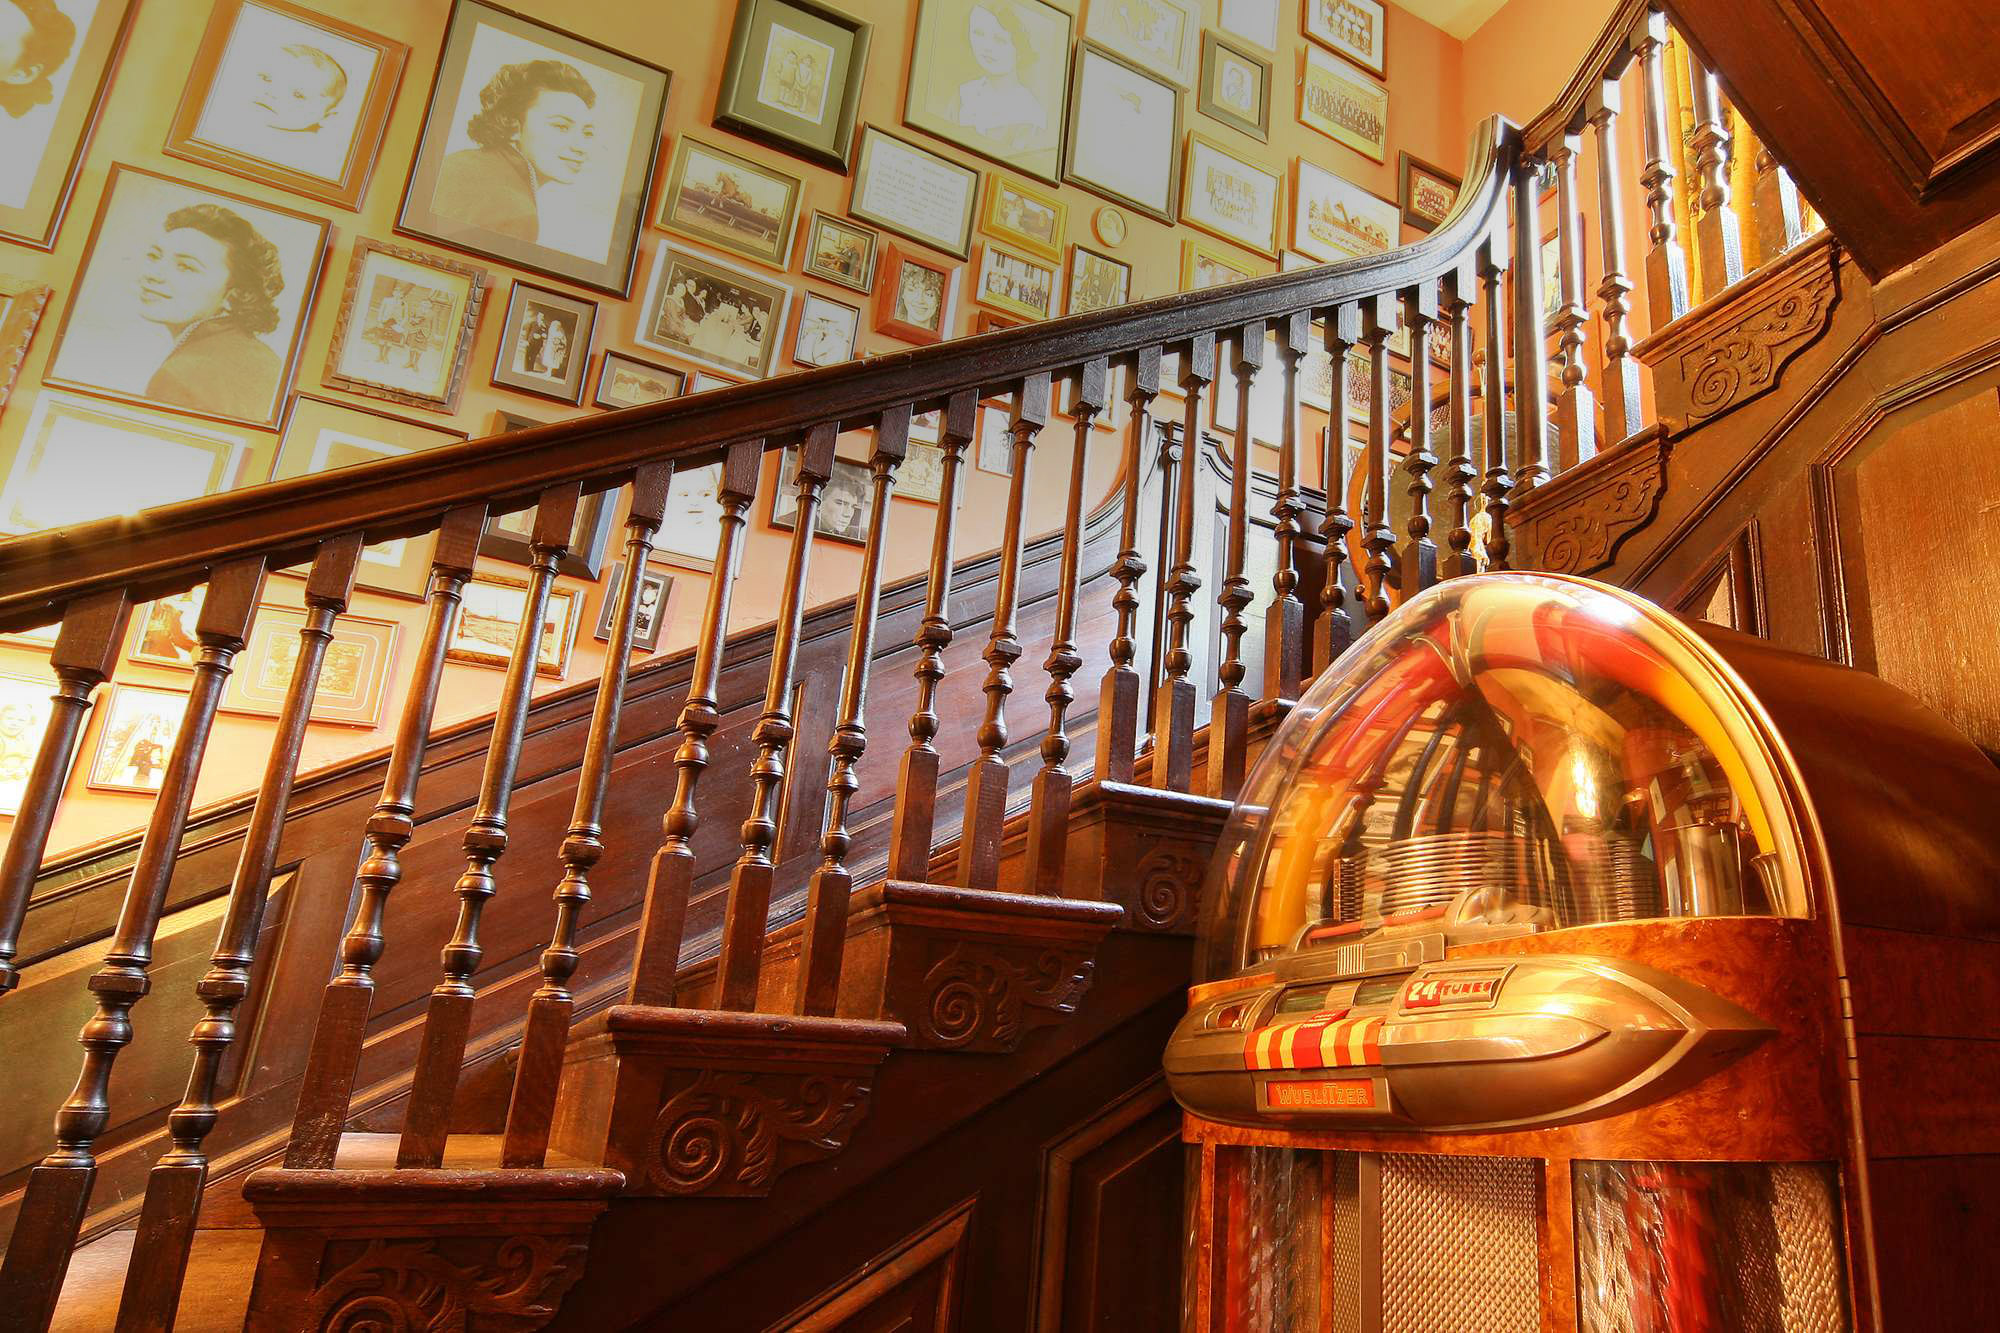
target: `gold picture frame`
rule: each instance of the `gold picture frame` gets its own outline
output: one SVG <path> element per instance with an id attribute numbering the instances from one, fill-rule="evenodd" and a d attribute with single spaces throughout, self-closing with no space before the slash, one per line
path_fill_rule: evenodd
<path id="1" fill-rule="evenodd" d="M 1223 144 L 1197 131 L 1188 132 L 1180 209 L 1181 222 L 1275 260 L 1278 254 L 1285 200 L 1285 174 L 1248 161 L 1228 150 Z"/>
<path id="2" fill-rule="evenodd" d="M 1180 189 L 1183 88 L 1090 41 L 1079 41 L 1073 60 L 1063 180 L 1171 226 Z"/>
<path id="3" fill-rule="evenodd" d="M 1271 62 L 1211 32 L 1202 33 L 1202 59 L 1197 91 L 1197 109 L 1203 114 L 1263 143 L 1269 138 L 1272 73 Z"/>
<path id="4" fill-rule="evenodd" d="M 1057 264 L 990 242 L 980 246 L 971 267 L 973 301 L 993 309 L 1032 320 L 1046 320 L 1053 315 L 1061 276 Z"/>
<path id="5" fill-rule="evenodd" d="M 987 177 L 982 201 L 979 230 L 1019 249 L 1052 261 L 1061 259 L 1067 227 L 1068 208 L 1058 195 L 998 172 Z"/>
<path id="6" fill-rule="evenodd" d="M 1182 258 L 1180 276 L 1180 290 L 1184 292 L 1198 291 L 1263 275 L 1253 263 L 1195 237 L 1185 237 L 1182 243 Z"/>
<path id="7" fill-rule="evenodd" d="M 880 234 L 871 228 L 816 210 L 811 217 L 801 262 L 801 273 L 866 294 L 872 290 L 880 244 Z"/>
<path id="8" fill-rule="evenodd" d="M 34 249 L 52 252 L 89 144 L 101 117 L 112 75 L 123 53 L 137 6 L 136 0 L 101 0 L 87 23 L 74 32 L 67 59 L 53 68 L 40 70 L 6 87 L 6 98 L 24 120 L 17 132 L 41 142 L 17 204 L 0 205 L 0 238 Z M 48 107 L 45 116 L 32 115 L 37 107 Z"/>
<path id="9" fill-rule="evenodd" d="M 530 585 L 528 580 L 481 573 L 466 581 L 447 641 L 446 660 L 505 669 L 510 663 Z M 536 674 L 559 679 L 567 676 L 577 631 L 581 594 L 577 588 L 558 585 L 552 588 L 538 646 Z"/>
<path id="10" fill-rule="evenodd" d="M 344 613 L 335 620 L 325 653 L 309 719 L 311 723 L 369 728 L 378 724 L 400 630 L 398 622 Z M 307 624 L 307 612 L 293 607 L 262 605 L 224 690 L 219 711 L 274 718 L 281 716 L 298 656 L 300 630 Z"/>
<path id="11" fill-rule="evenodd" d="M 322 379 L 326 386 L 407 406 L 455 413 L 465 383 L 474 336 L 489 282 L 486 269 L 364 237 L 356 240 Z M 372 363 L 363 352 L 364 344 L 376 354 Z"/>
<path id="12" fill-rule="evenodd" d="M 1305 47 L 1303 70 L 1299 85 L 1298 119 L 1301 123 L 1377 162 L 1386 162 L 1389 89 L 1355 72 L 1350 66 L 1316 46 Z"/>
<path id="13" fill-rule="evenodd" d="M 127 404 L 45 389 L 37 394 L 0 493 L 0 534 L 21 534 L 76 525 L 213 494 L 238 485 L 252 441 L 247 434 L 208 423 Z"/>
<path id="14" fill-rule="evenodd" d="M 1066 77 L 1074 23 L 1070 13 L 1044 0 L 921 0 L 912 35 L 912 51 L 903 109 L 903 123 L 1028 176 L 1054 184 L 1059 178 L 1066 100 Z"/>

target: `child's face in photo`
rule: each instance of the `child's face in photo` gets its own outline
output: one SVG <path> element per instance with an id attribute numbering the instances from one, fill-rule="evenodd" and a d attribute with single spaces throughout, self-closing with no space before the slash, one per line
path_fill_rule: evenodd
<path id="1" fill-rule="evenodd" d="M 340 76 L 329 60 L 303 51 L 281 50 L 270 54 L 264 67 L 258 70 L 252 84 L 252 106 L 262 113 L 266 124 L 272 129 L 289 132 L 303 132 L 319 129 L 338 103 Z"/>

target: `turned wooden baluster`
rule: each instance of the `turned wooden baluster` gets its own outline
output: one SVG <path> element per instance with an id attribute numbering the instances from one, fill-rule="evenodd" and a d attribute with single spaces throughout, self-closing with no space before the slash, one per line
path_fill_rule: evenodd
<path id="1" fill-rule="evenodd" d="M 1474 359 L 1471 318 L 1478 282 L 1474 263 L 1469 260 L 1463 262 L 1444 279 L 1443 310 L 1450 329 L 1450 393 L 1448 403 L 1451 457 L 1445 468 L 1445 521 L 1450 524 L 1445 552 L 1441 552 L 1439 578 L 1452 578 L 1478 572 L 1478 564 L 1471 552 L 1471 520 L 1475 508 L 1479 471 L 1471 455 L 1474 384 Z"/>
<path id="2" fill-rule="evenodd" d="M 197 624 L 198 651 L 188 700 L 132 870 L 122 908 L 104 963 L 88 983 L 96 1009 L 78 1036 L 86 1054 L 74 1089 L 55 1117 L 56 1146 L 29 1174 L 0 1276 L 0 1307 L 12 1328 L 42 1330 L 48 1326 L 84 1218 L 96 1170 L 96 1141 L 110 1123 L 109 1089 L 117 1056 L 134 1039 L 131 1012 L 148 991 L 153 947 L 212 724 L 232 662 L 248 634 L 265 575 L 263 559 L 251 558 L 213 568 Z"/>
<path id="3" fill-rule="evenodd" d="M 1225 574 L 1216 600 L 1222 611 L 1219 687 L 1211 699 L 1208 744 L 1207 785 L 1211 796 L 1232 801 L 1241 787 L 1247 763 L 1249 697 L 1241 687 L 1247 673 L 1240 643 L 1247 628 L 1244 613 L 1255 598 L 1245 568 L 1248 528 L 1248 501 L 1252 453 L 1252 397 L 1255 375 L 1263 363 L 1266 326 L 1260 319 L 1241 326 L 1234 334 L 1237 417 L 1232 445 L 1232 472 L 1226 534 Z"/>
<path id="4" fill-rule="evenodd" d="M 1558 244 L 1560 255 L 1561 304 L 1554 322 L 1558 333 L 1561 389 L 1557 407 L 1558 471 L 1566 470 L 1596 454 L 1596 408 L 1593 394 L 1587 385 L 1584 360 L 1589 314 L 1585 294 L 1585 266 L 1577 172 L 1581 135 L 1569 132 L 1550 147 L 1550 160 L 1558 175 Z"/>
<path id="5" fill-rule="evenodd" d="M 95 688 L 111 677 L 128 624 L 132 605 L 124 590 L 82 599 L 66 608 L 50 660 L 57 682 L 50 715 L 0 865 L 0 996 L 15 986 L 20 973 L 15 964 L 20 933 L 39 868 Z"/>
<path id="6" fill-rule="evenodd" d="M 873 659 L 885 535 L 895 472 L 906 456 L 911 410 L 907 405 L 885 411 L 878 420 L 870 463 L 873 497 L 837 723 L 829 742 L 831 765 L 827 784 L 828 804 L 821 844 L 822 862 L 811 879 L 802 933 L 795 1010 L 804 1015 L 831 1016 L 836 1012 L 852 879 L 846 860 L 851 840 L 847 819 L 851 799 L 859 784 L 854 771 L 866 749 L 865 714 L 868 678 Z"/>
<path id="7" fill-rule="evenodd" d="M 1051 376 L 1041 372 L 1024 380 L 1018 390 L 1011 427 L 1012 473 L 1002 539 L 991 634 L 983 657 L 989 668 L 983 687 L 986 702 L 985 717 L 976 737 L 981 751 L 969 774 L 958 872 L 963 886 L 975 889 L 997 889 L 1010 770 L 1003 754 L 1009 738 L 1004 709 L 1012 690 L 1011 668 L 1023 651 L 1017 636 L 1017 611 L 1025 505 L 1034 443 L 1050 412 Z"/>
<path id="8" fill-rule="evenodd" d="M 1778 163 L 1768 148 L 1760 145 L 1754 161 L 1756 171 L 1753 197 L 1759 265 L 1770 263 L 1796 245 L 1805 235 L 1805 212 L 1800 195 L 1788 172 Z"/>
<path id="9" fill-rule="evenodd" d="M 389 896 L 402 877 L 400 855 L 413 833 L 415 803 L 451 629 L 465 583 L 471 576 L 487 513 L 484 505 L 469 505 L 446 512 L 437 533 L 430 580 L 427 619 L 387 767 L 381 795 L 366 826 L 367 849 L 355 878 L 359 905 L 341 946 L 340 971 L 325 987 L 283 1164 L 288 1168 L 332 1168 L 347 1117 L 374 991 L 373 969 L 384 949 L 383 925 Z"/>
<path id="10" fill-rule="evenodd" d="M 941 417 L 942 480 L 929 569 L 925 613 L 914 640 L 920 655 L 913 670 L 919 697 L 909 725 L 910 743 L 903 754 L 891 835 L 890 878 L 927 881 L 934 832 L 940 755 L 934 744 L 941 723 L 936 708 L 937 688 L 946 674 L 942 656 L 954 638 L 949 612 L 958 488 L 965 452 L 976 431 L 978 394 L 969 388 L 950 397 Z"/>
<path id="11" fill-rule="evenodd" d="M 1402 595 L 1406 599 L 1435 584 L 1438 578 L 1438 550 L 1433 538 L 1429 499 L 1434 484 L 1429 476 L 1439 461 L 1432 448 L 1429 333 L 1441 310 L 1436 283 L 1426 282 L 1403 293 L 1403 319 L 1409 335 L 1412 396 L 1409 420 L 1409 448 L 1403 464 L 1412 505 L 1407 527 L 1408 541 L 1404 544 L 1398 561 Z"/>
<path id="12" fill-rule="evenodd" d="M 235 1013 L 249 990 L 256 949 L 286 813 L 325 656 L 337 616 L 347 609 L 362 546 L 361 534 L 353 533 L 322 544 L 303 589 L 307 621 L 300 631 L 300 647 L 230 889 L 210 968 L 195 987 L 206 1008 L 188 1039 L 197 1051 L 185 1094 L 168 1118 L 171 1144 L 150 1173 L 115 1325 L 122 1333 L 173 1327 L 210 1161 L 203 1144 L 219 1118 L 216 1096 L 224 1058 L 236 1035 Z"/>
<path id="13" fill-rule="evenodd" d="M 441 1165 L 449 1130 L 450 1114 L 463 1064 L 475 996 L 472 980 L 483 955 L 479 932 L 485 905 L 498 889 L 494 870 L 507 848 L 509 811 L 552 589 L 560 562 L 569 551 L 580 494 L 579 484 L 569 483 L 546 489 L 538 499 L 530 542 L 531 567 L 523 614 L 503 684 L 474 813 L 462 842 L 467 865 L 453 888 L 459 902 L 454 932 L 442 951 L 443 976 L 429 998 L 396 1160 L 400 1168 L 435 1168 Z"/>
<path id="14" fill-rule="evenodd" d="M 773 856 L 789 747 L 794 734 L 792 695 L 816 517 L 822 491 L 830 477 L 838 431 L 837 422 L 809 427 L 799 447 L 795 526 L 774 637 L 763 710 L 751 734 L 758 751 L 751 769 L 752 792 L 749 811 L 742 826 L 742 852 L 733 870 L 718 962 L 715 1008 L 745 1012 L 755 1009 L 775 868 Z"/>
<path id="15" fill-rule="evenodd" d="M 572 818 L 560 848 L 563 873 L 554 892 L 556 916 L 549 945 L 540 958 L 541 983 L 530 999 L 503 1135 L 501 1161 L 502 1167 L 539 1167 L 544 1165 L 574 1007 L 569 981 L 581 960 L 576 940 L 582 912 L 591 899 L 590 873 L 603 854 L 602 810 L 616 750 L 618 728 L 635 637 L 640 593 L 655 538 L 663 522 L 673 464 L 659 463 L 639 467 L 630 485 L 623 573 L 612 595 L 611 633 L 580 766 Z"/>
<path id="16" fill-rule="evenodd" d="M 1084 487 L 1088 441 L 1097 416 L 1107 401 L 1108 363 L 1100 358 L 1080 367 L 1070 410 L 1074 423 L 1074 446 L 1067 494 L 1054 626 L 1050 652 L 1043 666 L 1050 680 L 1045 694 L 1051 717 L 1041 747 L 1042 766 L 1033 780 L 1031 810 L 1027 836 L 1027 875 L 1030 892 L 1056 896 L 1062 888 L 1073 782 L 1065 767 L 1072 745 L 1065 729 L 1068 708 L 1076 696 L 1070 681 L 1082 663 L 1076 649 L 1075 630 L 1081 555 Z"/>
<path id="17" fill-rule="evenodd" d="M 1110 645 L 1110 664 L 1102 679 L 1099 695 L 1095 772 L 1100 781 L 1132 782 L 1138 734 L 1141 678 L 1135 667 L 1140 599 L 1137 585 L 1148 569 L 1139 548 L 1142 455 L 1153 427 L 1151 408 L 1159 389 L 1162 350 L 1152 346 L 1138 352 L 1126 391 L 1130 413 L 1122 463 L 1122 498 L 1120 549 L 1110 571 L 1119 586 L 1111 601 L 1116 615 L 1115 633 Z"/>
<path id="18" fill-rule="evenodd" d="M 1173 529 L 1173 562 L 1165 580 L 1166 640 L 1162 657 L 1163 669 L 1155 697 L 1153 724 L 1153 783 L 1161 789 L 1186 792 L 1192 785 L 1194 716 L 1196 688 L 1190 676 L 1193 659 L 1189 644 L 1193 597 L 1202 585 L 1194 564 L 1197 482 L 1203 437 L 1202 404 L 1215 371 L 1216 339 L 1212 332 L 1195 336 L 1181 359 L 1185 410 Z"/>
<path id="19" fill-rule="evenodd" d="M 1671 159 L 1673 141 L 1668 124 L 1664 56 L 1669 24 L 1664 13 L 1656 11 L 1646 14 L 1635 37 L 1634 47 L 1642 66 L 1644 144 L 1647 158 L 1640 180 L 1647 193 L 1650 244 L 1646 259 L 1647 292 L 1651 326 L 1655 331 L 1690 309 L 1689 277 L 1685 252 L 1679 240 L 1671 203 L 1676 175 Z"/>
<path id="20" fill-rule="evenodd" d="M 1371 401 L 1368 423 L 1364 509 L 1361 521 L 1363 546 L 1368 556 L 1364 570 L 1364 612 L 1369 623 L 1379 623 L 1388 613 L 1395 535 L 1388 521 L 1387 504 L 1391 430 L 1390 400 L 1391 386 L 1388 344 L 1396 326 L 1395 297 L 1386 294 L 1364 300 L 1362 341 L 1369 359 Z"/>
<path id="21" fill-rule="evenodd" d="M 1701 299 L 1711 298 L 1743 276 L 1743 259 L 1739 220 L 1732 207 L 1730 181 L 1731 141 L 1717 77 L 1697 58 L 1690 54 L 1695 124 L 1691 140 L 1700 187 L 1695 200 L 1700 209 L 1694 223 L 1701 275 Z"/>
<path id="22" fill-rule="evenodd" d="M 1321 616 L 1316 627 L 1314 660 L 1317 668 L 1324 671 L 1355 640 L 1359 628 L 1349 608 L 1354 595 L 1349 583 L 1347 536 L 1356 524 L 1347 511 L 1348 463 L 1347 430 L 1351 407 L 1345 362 L 1350 349 L 1360 341 L 1361 313 L 1357 304 L 1340 306 L 1324 319 L 1324 338 L 1330 361 L 1331 391 L 1330 421 L 1323 438 L 1322 480 L 1325 502 L 1322 536 L 1325 566 Z"/>
<path id="23" fill-rule="evenodd" d="M 1484 458 L 1482 491 L 1487 525 L 1483 545 L 1484 563 L 1487 570 L 1507 570 L 1510 541 L 1507 529 L 1507 512 L 1515 483 L 1508 466 L 1506 443 L 1506 379 L 1505 372 L 1507 325 L 1501 289 L 1507 266 L 1507 246 L 1504 232 L 1490 237 L 1479 245 L 1479 274 L 1481 282 L 1485 353 L 1482 393 L 1483 418 L 1481 435 Z"/>
<path id="24" fill-rule="evenodd" d="M 1547 434 L 1547 341 L 1541 268 L 1539 190 L 1532 172 L 1524 167 L 1517 175 L 1513 192 L 1514 248 L 1514 410 L 1516 421 L 1517 483 L 1523 491 L 1547 481 L 1552 473 Z"/>
<path id="25" fill-rule="evenodd" d="M 1604 331 L 1604 362 L 1601 390 L 1604 401 L 1606 444 L 1621 442 L 1641 426 L 1640 363 L 1631 353 L 1632 343 L 1629 328 L 1633 283 L 1625 270 L 1623 193 L 1624 185 L 1616 120 L 1619 110 L 1620 85 L 1614 77 L 1601 83 L 1589 106 L 1589 122 L 1595 131 L 1603 276 L 1598 288 Z"/>
<path id="26" fill-rule="evenodd" d="M 691 843 L 699 824 L 696 799 L 698 784 L 709 760 L 708 740 L 719 726 L 717 692 L 732 594 L 741 558 L 747 511 L 753 501 L 764 450 L 761 438 L 732 442 L 720 464 L 716 499 L 721 511 L 717 548 L 687 694 L 677 722 L 681 737 L 675 756 L 677 775 L 674 796 L 662 822 L 663 842 L 652 858 L 635 959 L 626 994 L 627 1004 L 667 1006 L 673 1004 L 688 903 L 693 890 L 695 861 Z"/>
<path id="27" fill-rule="evenodd" d="M 1273 597 L 1265 616 L 1265 692 L 1267 701 L 1288 703 L 1298 698 L 1305 668 L 1304 605 L 1296 591 L 1299 585 L 1298 552 L 1304 510 L 1299 484 L 1299 458 L 1301 429 L 1298 378 L 1299 365 L 1310 349 L 1312 321 L 1310 311 L 1299 311 L 1280 323 L 1278 345 L 1284 381 L 1277 493 L 1271 511 L 1275 519 L 1276 567 L 1273 578 Z"/>
<path id="28" fill-rule="evenodd" d="M 1171 628 L 1168 617 L 1172 604 L 1167 590 L 1173 566 L 1174 535 L 1177 531 L 1178 469 L 1183 456 L 1180 422 L 1156 419 L 1157 446 L 1155 467 L 1159 482 L 1155 528 L 1160 546 L 1159 560 L 1153 571 L 1147 664 L 1143 699 L 1145 712 L 1142 730 L 1149 746 L 1156 735 L 1160 684 L 1166 679 L 1166 647 Z"/>

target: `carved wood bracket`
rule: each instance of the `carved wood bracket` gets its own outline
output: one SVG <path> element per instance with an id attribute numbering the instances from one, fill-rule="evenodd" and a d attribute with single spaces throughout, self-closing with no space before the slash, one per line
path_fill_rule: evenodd
<path id="1" fill-rule="evenodd" d="M 1232 803 L 1202 796 L 1102 781 L 1077 792 L 1071 827 L 1065 885 L 1067 894 L 1118 903 L 1125 909 L 1124 927 L 1137 931 L 1192 934 L 1198 917 L 1199 890 Z"/>
<path id="2" fill-rule="evenodd" d="M 1522 568 L 1565 574 L 1587 574 L 1612 564 L 1622 543 L 1654 520 L 1667 485 L 1667 465 L 1673 446 L 1665 427 L 1658 426 L 1632 437 L 1586 463 L 1529 492 L 1516 501 L 1509 519 L 1523 552 Z"/>

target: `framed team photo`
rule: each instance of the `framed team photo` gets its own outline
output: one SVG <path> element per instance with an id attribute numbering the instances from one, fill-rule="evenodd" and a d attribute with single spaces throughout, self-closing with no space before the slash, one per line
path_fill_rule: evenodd
<path id="1" fill-rule="evenodd" d="M 487 274 L 482 268 L 362 237 L 356 240 L 322 380 L 327 386 L 404 405 L 454 413 L 465 381 L 473 338 L 486 292 Z"/>
<path id="2" fill-rule="evenodd" d="M 495 385 L 575 404 L 581 403 L 597 310 L 595 303 L 516 280 L 511 289 L 491 382 Z"/>
<path id="3" fill-rule="evenodd" d="M 664 190 L 658 226 L 781 269 L 787 266 L 802 183 L 799 179 L 685 135 L 679 141 Z"/>
<path id="4" fill-rule="evenodd" d="M 716 125 L 845 174 L 854 134 L 860 89 L 869 51 L 871 25 L 814 0 L 739 0 L 714 115 Z"/>
<path id="5" fill-rule="evenodd" d="M 1386 77 L 1385 30 L 1385 11 L 1381 0 L 1305 0 L 1301 11 L 1303 34 L 1378 77 Z"/>
<path id="6" fill-rule="evenodd" d="M 643 345 L 750 379 L 764 379 L 771 371 L 792 291 L 724 261 L 661 245 L 656 253 L 637 339 Z"/>
<path id="7" fill-rule="evenodd" d="M 15 3 L 18 36 L 9 49 L 0 50 L 0 238 L 38 249 L 51 250 L 131 23 L 136 0 L 42 0 L 28 4 Z"/>
<path id="8" fill-rule="evenodd" d="M 904 107 L 904 123 L 1053 185 L 1058 179 L 1065 107 L 1066 78 L 1073 23 L 1070 14 L 1042 0 L 920 0 Z"/>
<path id="9" fill-rule="evenodd" d="M 1057 266 L 989 242 L 981 246 L 974 267 L 973 299 L 992 308 L 1031 319 L 1047 319 L 1052 315 L 1059 278 Z"/>
<path id="10" fill-rule="evenodd" d="M 1361 75 L 1317 47 L 1306 47 L 1300 90 L 1299 121 L 1379 163 L 1386 161 L 1387 121 L 1390 103 L 1387 88 Z"/>
<path id="11" fill-rule="evenodd" d="M 1460 178 L 1404 151 L 1399 154 L 1399 198 L 1402 222 L 1424 232 L 1429 232 L 1442 222 L 1455 204 L 1462 182 Z"/>

